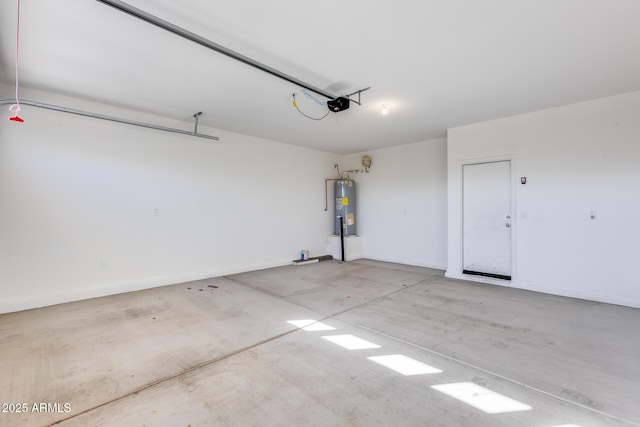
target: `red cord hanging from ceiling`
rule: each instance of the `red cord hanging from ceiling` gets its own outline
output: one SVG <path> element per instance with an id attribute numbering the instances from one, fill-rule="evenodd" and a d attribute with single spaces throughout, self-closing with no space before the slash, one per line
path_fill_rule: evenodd
<path id="1" fill-rule="evenodd" d="M 9 121 L 20 122 L 25 122 L 21 117 L 17 116 L 21 109 L 20 106 L 18 93 L 19 87 L 19 69 L 18 65 L 19 57 L 19 46 L 20 24 L 20 6 L 21 0 L 17 0 L 17 16 L 16 39 L 15 62 L 15 93 L 16 103 L 10 106 L 9 109 L 13 114 L 13 116 L 9 117 Z"/>

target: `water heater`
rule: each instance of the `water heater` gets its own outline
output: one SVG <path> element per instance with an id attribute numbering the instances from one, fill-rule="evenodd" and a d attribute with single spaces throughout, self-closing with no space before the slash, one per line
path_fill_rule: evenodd
<path id="1" fill-rule="evenodd" d="M 335 205 L 335 234 L 340 235 L 340 217 L 343 217 L 343 235 L 356 235 L 355 198 L 355 182 L 352 180 L 337 180 L 334 185 Z"/>

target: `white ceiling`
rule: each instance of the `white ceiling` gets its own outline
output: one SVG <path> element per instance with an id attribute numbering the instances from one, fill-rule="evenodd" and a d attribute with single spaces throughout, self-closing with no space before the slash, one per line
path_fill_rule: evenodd
<path id="1" fill-rule="evenodd" d="M 93 0 L 22 0 L 20 55 L 20 85 L 156 114 L 193 123 L 192 114 L 202 110 L 201 124 L 341 154 L 444 137 L 447 128 L 621 93 L 640 90 L 640 1 L 636 0 L 339 0 L 326 0 L 322 2 L 237 0 L 221 1 L 189 0 L 128 0 L 129 4 L 338 96 L 369 86 L 373 87 L 362 95 L 363 104 L 314 122 L 300 115 L 292 106 L 291 94 L 301 88 L 195 44 Z M 3 0 L 0 12 L 0 81 L 13 84 L 17 0 Z M 322 116 L 327 109 L 298 93 L 299 108 L 311 116 Z M 382 103 L 388 105 L 390 114 L 381 116 Z"/>

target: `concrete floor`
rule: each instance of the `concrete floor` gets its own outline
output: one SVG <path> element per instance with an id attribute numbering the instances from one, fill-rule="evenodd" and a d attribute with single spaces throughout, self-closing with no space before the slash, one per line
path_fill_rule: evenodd
<path id="1" fill-rule="evenodd" d="M 582 427 L 640 425 L 640 310 L 443 278 L 442 271 L 364 260 L 346 263 L 331 261 L 247 273 L 9 314 L 0 315 L 0 401 L 5 411 L 16 411 L 16 403 L 26 403 L 27 412 L 0 412 L 0 426 L 253 426 L 520 426 L 543 427 L 574 425 Z M 471 382 L 531 406 L 532 410 L 490 415 L 430 387 L 437 384 Z M 403 376 L 366 358 L 399 353 L 441 369 L 442 373 Z M 346 350 L 321 337 L 349 333 L 379 345 L 380 349 Z M 337 329 L 329 331 L 306 331 L 290 325 L 287 320 L 316 319 Z"/>

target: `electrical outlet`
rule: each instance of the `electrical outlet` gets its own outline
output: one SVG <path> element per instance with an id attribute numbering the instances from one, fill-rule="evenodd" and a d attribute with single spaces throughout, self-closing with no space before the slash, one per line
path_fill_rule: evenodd
<path id="1" fill-rule="evenodd" d="M 154 216 L 158 217 L 160 216 L 160 212 L 159 208 L 155 208 L 154 211 Z"/>
<path id="2" fill-rule="evenodd" d="M 105 258 L 101 258 L 100 261 L 100 267 L 108 267 L 108 260 Z"/>

